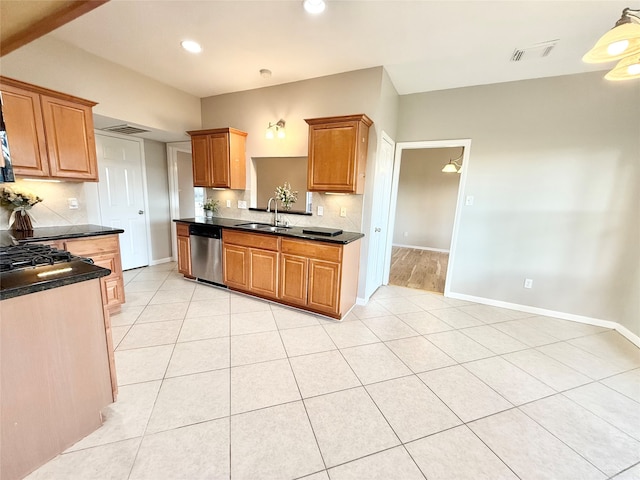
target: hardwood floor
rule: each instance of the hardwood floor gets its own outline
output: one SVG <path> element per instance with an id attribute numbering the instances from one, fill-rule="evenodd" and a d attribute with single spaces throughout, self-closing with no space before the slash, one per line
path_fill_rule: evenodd
<path id="1" fill-rule="evenodd" d="M 446 276 L 449 254 L 447 253 L 401 247 L 392 247 L 392 254 L 389 284 L 441 293 L 444 293 L 444 288 Z"/>

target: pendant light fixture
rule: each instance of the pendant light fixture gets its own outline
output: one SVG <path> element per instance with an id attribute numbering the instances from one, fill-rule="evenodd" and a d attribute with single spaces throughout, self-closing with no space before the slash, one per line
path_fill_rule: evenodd
<path id="1" fill-rule="evenodd" d="M 441 171 L 445 173 L 462 173 L 462 165 L 457 162 L 462 159 L 464 153 L 464 149 L 463 151 L 459 157 L 455 159 L 450 159 L 448 163 L 444 165 L 444 166 Z"/>
<path id="2" fill-rule="evenodd" d="M 640 77 L 640 10 L 633 10 L 625 7 L 620 18 L 616 23 L 613 29 L 603 35 L 597 42 L 592 49 L 583 56 L 583 61 L 587 63 L 599 63 L 620 60 L 615 68 L 604 77 L 609 80 L 626 80 Z"/>

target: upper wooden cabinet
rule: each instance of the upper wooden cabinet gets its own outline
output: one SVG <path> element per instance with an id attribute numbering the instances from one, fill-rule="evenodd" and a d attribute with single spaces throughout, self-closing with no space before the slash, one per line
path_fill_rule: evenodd
<path id="1" fill-rule="evenodd" d="M 244 190 L 246 186 L 246 165 L 245 144 L 247 133 L 231 128 L 223 128 L 186 132 L 191 136 L 193 167 L 194 186 L 201 187 L 210 187 L 236 189 Z"/>
<path id="2" fill-rule="evenodd" d="M 364 194 L 364 180 L 367 156 L 369 127 L 374 123 L 364 114 L 346 116 L 318 118 L 305 120 L 309 125 L 309 136 L 307 186 L 309 191 Z"/>
<path id="3" fill-rule="evenodd" d="M 3 111 L 14 173 L 19 176 L 38 177 L 80 181 L 98 181 L 97 161 L 92 112 L 92 108 L 96 103 L 0 76 L 0 89 L 2 93 Z"/>

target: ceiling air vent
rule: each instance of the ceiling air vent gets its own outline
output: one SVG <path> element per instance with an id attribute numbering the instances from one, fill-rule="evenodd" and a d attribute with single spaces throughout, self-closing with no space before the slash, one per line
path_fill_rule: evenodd
<path id="1" fill-rule="evenodd" d="M 149 130 L 144 129 L 126 124 L 118 125 L 103 128 L 103 130 L 128 135 L 138 134 L 142 133 L 149 132 Z"/>
<path id="2" fill-rule="evenodd" d="M 516 62 L 547 57 L 555 47 L 559 40 L 548 41 L 525 48 L 516 48 L 511 57 L 511 61 Z"/>

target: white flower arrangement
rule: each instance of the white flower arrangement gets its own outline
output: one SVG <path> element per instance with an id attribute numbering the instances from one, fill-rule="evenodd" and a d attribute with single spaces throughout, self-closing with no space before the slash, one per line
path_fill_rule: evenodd
<path id="1" fill-rule="evenodd" d="M 0 198 L 2 204 L 11 206 L 12 210 L 22 210 L 22 211 L 31 209 L 34 205 L 43 201 L 44 199 L 31 192 L 14 190 L 9 187 L 2 187 L 2 190 Z"/>
<path id="2" fill-rule="evenodd" d="M 298 191 L 292 191 L 291 186 L 289 182 L 283 182 L 285 183 L 281 186 L 276 187 L 275 194 L 276 198 L 280 201 L 286 211 L 291 210 L 291 205 L 297 201 Z"/>

